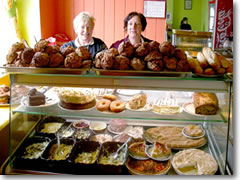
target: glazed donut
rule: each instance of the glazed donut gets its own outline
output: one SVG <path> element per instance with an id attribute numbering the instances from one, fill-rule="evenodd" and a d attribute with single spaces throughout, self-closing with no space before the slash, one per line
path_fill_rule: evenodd
<path id="1" fill-rule="evenodd" d="M 97 110 L 102 111 L 108 111 L 111 103 L 111 101 L 107 99 L 102 99 L 98 101 L 96 105 Z"/>
<path id="2" fill-rule="evenodd" d="M 112 101 L 110 105 L 110 110 L 113 112 L 120 112 L 124 110 L 125 108 L 125 102 L 124 102 L 120 100 L 114 100 L 116 101 Z"/>
<path id="3" fill-rule="evenodd" d="M 111 101 L 114 101 L 118 98 L 114 95 L 110 94 L 104 94 L 103 97 L 105 99 L 107 99 Z"/>

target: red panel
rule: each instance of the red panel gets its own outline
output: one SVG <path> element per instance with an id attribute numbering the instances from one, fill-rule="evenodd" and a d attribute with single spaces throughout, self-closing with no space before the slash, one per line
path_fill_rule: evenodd
<path id="1" fill-rule="evenodd" d="M 126 0 L 126 5 L 125 16 L 126 16 L 131 12 L 136 11 L 136 0 Z M 137 4 L 139 1 L 140 0 L 137 0 Z"/>
<path id="2" fill-rule="evenodd" d="M 157 19 L 156 26 L 156 39 L 154 39 L 160 43 L 163 43 L 161 42 L 165 41 L 166 27 L 166 19 Z"/>
<path id="3" fill-rule="evenodd" d="M 92 15 L 94 16 L 94 10 L 95 0 L 85 0 L 85 11 L 87 11 Z"/>
<path id="4" fill-rule="evenodd" d="M 115 41 L 114 34 L 115 30 L 114 29 L 114 19 L 115 21 L 114 13 L 115 1 L 111 0 L 105 0 L 105 43 L 106 43 L 108 47 Z"/>
<path id="5" fill-rule="evenodd" d="M 125 11 L 125 0 L 116 0 L 115 3 L 115 41 L 118 40 L 123 39 L 125 37 L 124 28 Z"/>
<path id="6" fill-rule="evenodd" d="M 156 19 L 154 18 L 147 18 L 147 26 L 145 32 L 146 30 L 146 36 L 148 39 L 155 40 L 156 30 Z"/>
<path id="7" fill-rule="evenodd" d="M 104 23 L 105 25 L 105 15 L 104 11 L 105 5 L 105 0 L 95 0 L 95 7 L 94 12 L 95 22 L 95 26 L 93 36 L 94 36 L 103 40 L 104 40 L 104 34 L 105 30 L 104 27 L 105 29 Z"/>

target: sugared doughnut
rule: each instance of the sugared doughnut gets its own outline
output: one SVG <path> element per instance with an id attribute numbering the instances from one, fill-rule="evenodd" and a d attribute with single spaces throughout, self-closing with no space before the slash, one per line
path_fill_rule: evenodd
<path id="1" fill-rule="evenodd" d="M 111 103 L 111 101 L 107 99 L 102 99 L 98 101 L 96 105 L 97 110 L 102 111 L 108 111 Z"/>
<path id="2" fill-rule="evenodd" d="M 117 97 L 115 95 L 109 94 L 104 94 L 103 97 L 105 99 L 109 99 L 107 100 L 113 101 L 117 100 Z"/>
<path id="3" fill-rule="evenodd" d="M 113 112 L 120 112 L 124 110 L 125 108 L 125 102 L 124 102 L 120 100 L 114 100 L 116 101 L 112 101 L 110 105 L 110 110 Z"/>

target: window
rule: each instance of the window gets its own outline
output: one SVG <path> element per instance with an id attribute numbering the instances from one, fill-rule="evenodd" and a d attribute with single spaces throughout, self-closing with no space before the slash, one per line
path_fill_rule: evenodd
<path id="1" fill-rule="evenodd" d="M 213 32 L 214 30 L 214 25 L 215 11 L 215 4 L 211 3 L 210 5 L 209 3 L 209 30 L 208 28 L 209 32 Z"/>

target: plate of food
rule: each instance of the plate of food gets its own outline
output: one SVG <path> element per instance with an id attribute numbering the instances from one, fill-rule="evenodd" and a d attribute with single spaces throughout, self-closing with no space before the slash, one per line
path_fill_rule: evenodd
<path id="1" fill-rule="evenodd" d="M 132 109 L 129 104 L 128 102 L 126 105 L 126 107 L 128 110 L 141 112 L 141 111 L 145 112 L 143 111 L 150 111 L 152 108 L 152 104 L 145 104 L 145 106 L 135 109 Z"/>
<path id="2" fill-rule="evenodd" d="M 183 104 L 183 110 L 187 113 L 192 114 L 190 115 L 201 116 L 214 116 L 217 114 L 204 115 L 206 114 L 196 114 L 195 111 L 194 103 L 192 102 L 187 103 Z"/>
<path id="3" fill-rule="evenodd" d="M 144 160 L 149 159 L 148 155 L 146 153 L 146 146 L 145 142 L 134 142 L 136 143 L 132 143 L 128 148 L 128 152 L 131 157 L 135 159 L 142 160 Z"/>
<path id="4" fill-rule="evenodd" d="M 126 162 L 126 166 L 129 172 L 134 175 L 163 175 L 167 174 L 171 167 L 171 163 L 170 160 L 162 162 L 158 161 L 155 161 L 151 159 L 142 160 L 138 160 L 130 157 L 129 156 Z"/>
<path id="5" fill-rule="evenodd" d="M 183 128 L 182 132 L 184 136 L 186 136 L 188 138 L 194 139 L 198 139 L 204 137 L 205 135 L 205 131 L 202 126 L 203 125 L 196 125 L 190 124 Z"/>
<path id="6" fill-rule="evenodd" d="M 170 159 L 171 159 L 172 155 L 171 148 L 170 148 L 167 146 L 163 144 L 158 142 L 154 142 L 154 144 L 148 145 L 146 147 L 145 151 L 148 157 L 154 160 L 159 161 L 166 161 Z"/>
<path id="7" fill-rule="evenodd" d="M 29 108 L 33 108 L 46 107 L 51 106 L 57 104 L 59 100 L 55 98 L 46 97 L 45 100 L 45 104 L 43 100 L 42 103 L 43 104 L 38 104 L 34 105 L 36 104 L 31 105 L 30 106 L 28 97 L 23 97 L 21 101 L 21 105 L 22 105 Z"/>
<path id="8" fill-rule="evenodd" d="M 212 155 L 210 155 L 210 154 L 198 149 L 189 149 L 181 151 L 180 151 L 174 155 L 171 162 L 173 167 L 177 174 L 182 175 L 213 175 L 217 172 L 218 168 L 218 165 L 216 161 Z"/>

